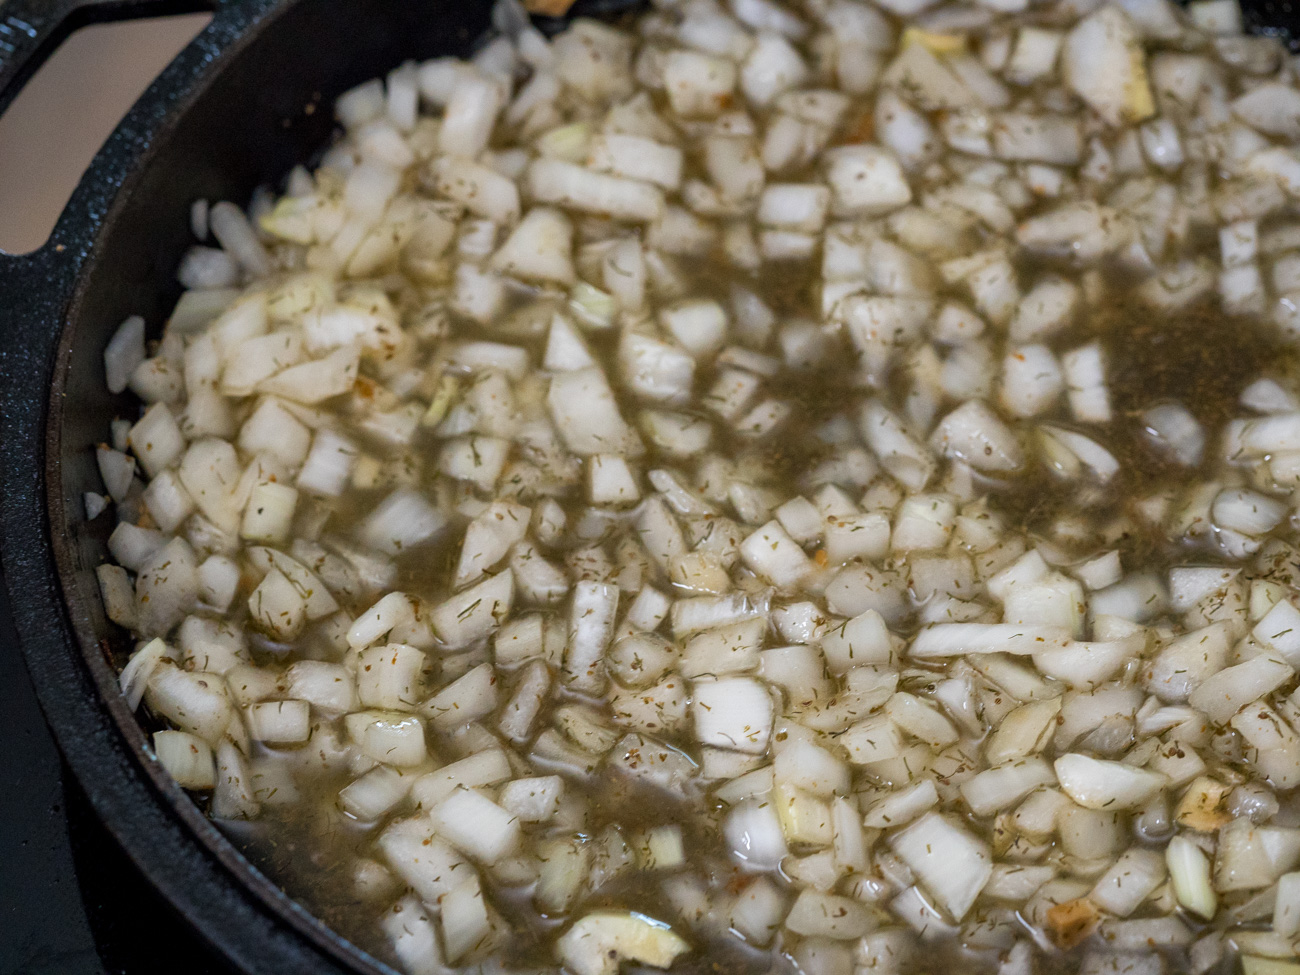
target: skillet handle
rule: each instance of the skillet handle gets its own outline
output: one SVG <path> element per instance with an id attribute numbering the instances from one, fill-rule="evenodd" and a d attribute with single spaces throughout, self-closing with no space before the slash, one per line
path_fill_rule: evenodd
<path id="1" fill-rule="evenodd" d="M 71 14 L 78 4 L 73 0 L 7 0 L 0 8 L 0 114 L 6 109 L 35 71 L 54 49 L 74 28 L 70 25 L 65 27 Z"/>
<path id="2" fill-rule="evenodd" d="M 64 39 L 75 30 L 92 23 L 196 12 L 211 9 L 212 5 L 201 0 L 4 0 L 0 5 L 0 114 L 4 111 L 43 62 Z"/>
<path id="3" fill-rule="evenodd" d="M 73 31 L 90 24 L 210 10 L 214 4 L 208 0 L 0 0 L 0 114 L 4 113 L 44 61 Z M 56 320 L 61 316 L 74 262 L 66 258 L 83 248 L 83 242 L 52 239 L 31 254 L 13 255 L 0 251 L 0 368 L 6 358 L 25 362 L 20 373 L 39 360 L 38 351 L 48 328 L 23 336 L 34 321 Z"/>

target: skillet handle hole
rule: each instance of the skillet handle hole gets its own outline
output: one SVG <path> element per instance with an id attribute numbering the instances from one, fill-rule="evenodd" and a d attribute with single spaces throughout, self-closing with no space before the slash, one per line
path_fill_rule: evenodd
<path id="1" fill-rule="evenodd" d="M 181 49 L 211 21 L 210 13 L 194 13 L 113 23 L 95 24 L 76 30 L 47 59 L 0 118 L 0 251 L 17 255 L 36 250 L 47 240 L 59 215 L 100 146 L 143 91 Z"/>

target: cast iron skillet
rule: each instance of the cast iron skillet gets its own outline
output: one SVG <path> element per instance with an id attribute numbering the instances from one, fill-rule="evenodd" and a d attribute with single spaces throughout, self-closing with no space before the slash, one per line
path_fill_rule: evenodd
<path id="1" fill-rule="evenodd" d="M 212 9 L 214 20 L 158 78 L 99 152 L 44 247 L 26 256 L 0 255 L 0 570 L 8 589 L 23 651 L 50 727 L 71 769 L 111 833 L 173 908 L 239 971 L 293 975 L 392 972 L 320 924 L 249 864 L 152 759 L 146 736 L 118 693 L 114 665 L 125 651 L 125 636 L 103 617 L 93 570 L 104 558 L 108 518 L 85 524 L 82 492 L 101 489 L 92 453 L 113 416 L 134 416 L 134 402 L 108 394 L 103 380 L 101 351 L 115 326 L 129 314 L 142 313 L 156 332 L 179 293 L 173 271 L 189 240 L 188 211 L 194 198 L 246 201 L 255 185 L 276 181 L 296 163 L 308 160 L 330 139 L 332 99 L 345 89 L 409 58 L 466 52 L 488 26 L 491 0 L 10 0 L 0 4 L 0 112 L 53 47 L 73 30 L 90 22 Z M 1300 24 L 1289 0 L 1246 0 L 1247 21 L 1256 32 L 1284 33 Z M 632 0 L 593 0 L 609 11 L 628 7 Z"/>

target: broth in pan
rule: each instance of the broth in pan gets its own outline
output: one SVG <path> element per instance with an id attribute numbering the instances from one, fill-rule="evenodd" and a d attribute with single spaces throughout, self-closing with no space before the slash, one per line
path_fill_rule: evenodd
<path id="1" fill-rule="evenodd" d="M 1232 0 L 938 4 L 928 0 L 663 0 L 617 26 L 580 19 L 548 41 L 511 2 L 474 58 L 402 65 L 338 99 L 339 137 L 314 171 L 298 168 L 247 208 L 199 201 L 179 275 L 186 291 L 156 342 L 131 318 L 105 351 L 108 384 L 143 401 L 98 453 L 106 490 L 85 503 L 118 523 L 99 576 L 107 614 L 137 638 L 121 687 L 154 721 L 156 756 L 265 871 L 342 934 L 412 975 L 464 970 L 615 975 L 621 965 L 703 975 L 919 975 L 954 966 L 982 974 L 1300 973 L 1300 567 L 1295 500 L 1300 480 L 1300 210 L 1300 94 L 1293 60 L 1275 40 L 1245 36 Z"/>

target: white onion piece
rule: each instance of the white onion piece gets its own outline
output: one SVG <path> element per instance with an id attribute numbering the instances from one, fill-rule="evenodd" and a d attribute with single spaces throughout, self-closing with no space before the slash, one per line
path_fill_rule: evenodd
<path id="1" fill-rule="evenodd" d="M 1061 66 L 1067 84 L 1112 126 L 1144 119 L 1154 113 L 1154 101 L 1149 85 L 1139 37 L 1130 19 L 1117 7 L 1105 7 L 1085 18 L 1066 36 L 1061 53 Z"/>
<path id="2" fill-rule="evenodd" d="M 940 148 L 939 138 L 925 115 L 915 109 L 896 92 L 891 89 L 882 92 L 876 103 L 875 126 L 883 144 L 893 151 L 904 168 L 910 171 L 920 167 L 937 155 Z M 895 199 L 903 195 L 900 187 L 894 194 Z"/>
<path id="3" fill-rule="evenodd" d="M 912 193 L 898 161 L 886 151 L 870 146 L 844 146 L 827 153 L 827 180 L 834 195 L 833 207 L 836 216 L 880 215 L 911 202 Z"/>
<path id="4" fill-rule="evenodd" d="M 733 855 L 748 869 L 760 871 L 773 869 L 785 858 L 788 852 L 784 834 L 772 803 L 749 799 L 742 802 L 729 812 L 723 826 L 723 831 Z"/>
<path id="5" fill-rule="evenodd" d="M 1231 719 L 1230 724 L 1257 752 L 1252 764 L 1269 784 L 1280 790 L 1288 789 L 1300 781 L 1300 735 L 1273 709 L 1265 703 L 1246 707 Z"/>
<path id="6" fill-rule="evenodd" d="M 667 925 L 644 915 L 633 913 L 596 912 L 587 915 L 575 923 L 557 942 L 557 951 L 564 964 L 577 975 L 615 975 L 622 960 L 634 961 L 659 968 L 667 968 L 677 956 L 688 950 L 688 944 Z"/>
<path id="7" fill-rule="evenodd" d="M 896 416 L 878 403 L 872 403 L 864 407 L 861 420 L 863 435 L 882 465 L 895 477 L 914 490 L 922 490 L 934 472 L 934 461 L 924 447 L 917 441 Z"/>
<path id="8" fill-rule="evenodd" d="M 451 597 L 432 611 L 430 621 L 439 638 L 451 649 L 465 647 L 495 630 L 508 615 L 513 604 L 514 582 L 511 569 L 505 570 Z"/>
<path id="9" fill-rule="evenodd" d="M 1101 908 L 1120 917 L 1126 917 L 1139 907 L 1146 899 L 1166 878 L 1166 868 L 1164 860 L 1156 851 L 1134 847 L 1123 854 L 1101 875 L 1089 896 Z"/>
<path id="10" fill-rule="evenodd" d="M 385 828 L 377 840 L 377 846 L 389 865 L 422 899 L 435 902 L 453 886 L 468 865 L 464 858 L 438 837 L 427 816 L 396 820 Z"/>
<path id="11" fill-rule="evenodd" d="M 932 442 L 947 456 L 962 459 L 978 470 L 997 471 L 1016 470 L 1023 462 L 1023 456 L 1019 443 L 1011 430 L 982 402 L 972 400 L 955 410 L 942 420 L 932 435 Z"/>
<path id="12" fill-rule="evenodd" d="M 1300 934 L 1300 872 L 1292 872 L 1279 878 L 1273 913 L 1273 927 L 1275 932 L 1284 937 L 1293 938 Z"/>
<path id="13" fill-rule="evenodd" d="M 1228 489 L 1216 496 L 1213 503 L 1212 516 L 1216 525 L 1249 535 L 1261 535 L 1272 529 L 1285 515 L 1287 510 L 1284 504 L 1257 492 L 1241 489 Z"/>
<path id="14" fill-rule="evenodd" d="M 305 742 L 309 736 L 310 728 L 309 705 L 304 701 L 287 700 L 255 703 L 246 708 L 245 713 L 250 736 L 253 740 L 274 744 L 291 744 Z"/>
<path id="15" fill-rule="evenodd" d="M 1090 262 L 1118 248 L 1128 241 L 1128 228 L 1115 210 L 1091 202 L 1070 203 L 1026 221 L 1017 228 L 1017 241 L 1029 250 L 1056 256 L 1069 257 L 1083 263 Z"/>
<path id="16" fill-rule="evenodd" d="M 146 359 L 144 339 L 145 331 L 145 320 L 137 315 L 128 317 L 119 326 L 105 348 L 104 357 L 106 382 L 110 392 L 121 393 L 126 389 L 131 376 Z"/>
<path id="17" fill-rule="evenodd" d="M 1079 433 L 1058 427 L 1045 425 L 1040 428 L 1043 433 L 1059 443 L 1087 467 L 1095 477 L 1104 483 L 1114 477 L 1119 470 L 1119 463 L 1112 454 L 1094 440 Z"/>
<path id="18" fill-rule="evenodd" d="M 536 201 L 572 208 L 584 212 L 598 213 L 633 222 L 648 222 L 658 219 L 663 213 L 664 201 L 661 189 L 647 183 L 599 173 L 574 164 L 552 159 L 539 159 L 530 165 L 527 176 L 527 187 Z"/>
<path id="19" fill-rule="evenodd" d="M 251 276 L 258 277 L 266 275 L 270 269 L 269 257 L 244 213 L 233 204 L 222 200 L 210 208 L 208 216 L 209 229 L 225 251 Z"/>
<path id="20" fill-rule="evenodd" d="M 358 654 L 356 683 L 358 699 L 363 707 L 397 710 L 412 710 L 416 703 L 418 681 L 425 662 L 425 655 L 414 647 L 398 643 L 367 648 Z"/>
<path id="21" fill-rule="evenodd" d="M 519 821 L 504 809 L 473 790 L 461 788 L 431 810 L 430 816 L 439 835 L 466 854 L 486 863 L 493 863 L 512 851 L 518 842 L 520 831 Z"/>
<path id="22" fill-rule="evenodd" d="M 740 546 L 740 554 L 750 568 L 769 579 L 778 586 L 794 586 L 812 571 L 813 565 L 802 550 L 786 533 L 777 521 L 771 521 L 748 537 Z"/>
<path id="23" fill-rule="evenodd" d="M 663 84 L 674 111 L 681 116 L 715 116 L 726 106 L 736 85 L 738 73 L 734 64 L 727 60 L 693 52 L 674 50 L 665 57 L 663 67 Z"/>
<path id="24" fill-rule="evenodd" d="M 421 765 L 428 758 L 424 726 L 420 718 L 403 712 L 377 711 L 358 711 L 345 716 L 344 723 L 350 738 L 359 748 L 362 754 L 375 761 L 401 767 L 413 767 Z"/>
<path id="25" fill-rule="evenodd" d="M 557 374 L 552 378 L 547 397 L 547 402 L 556 426 L 569 449 L 584 456 L 598 453 L 637 454 L 640 448 L 639 438 L 627 425 L 621 416 L 606 377 L 598 367 Z"/>
<path id="26" fill-rule="evenodd" d="M 1013 805 L 1038 787 L 1055 783 L 1055 777 L 1050 766 L 1042 759 L 1035 758 L 1023 760 L 1009 765 L 984 770 L 962 784 L 960 792 L 973 813 L 979 816 L 987 816 Z"/>
<path id="27" fill-rule="evenodd" d="M 460 71 L 457 75 L 447 99 L 443 122 L 439 135 L 439 148 L 448 155 L 473 158 L 483 149 L 489 139 L 496 116 L 502 107 L 501 88 L 495 81 L 468 71 Z"/>
<path id="28" fill-rule="evenodd" d="M 491 933 L 491 925 L 486 902 L 478 877 L 472 873 L 441 898 L 439 905 L 445 957 L 453 964 L 485 939 Z"/>
<path id="29" fill-rule="evenodd" d="M 208 237 L 208 228 L 209 204 L 207 200 L 201 198 L 195 200 L 191 206 L 190 213 L 190 224 L 191 232 L 196 240 L 203 241 Z"/>
<path id="30" fill-rule="evenodd" d="M 432 914 L 415 895 L 408 895 L 399 899 L 385 915 L 379 924 L 399 962 L 415 975 L 434 975 L 444 965 L 436 927 L 432 918 Z"/>
<path id="31" fill-rule="evenodd" d="M 751 753 L 761 753 L 766 749 L 771 733 L 773 721 L 773 703 L 765 687 L 757 681 L 749 678 L 731 678 L 714 681 L 698 681 L 694 683 L 692 707 L 696 737 L 702 744 Z"/>
<path id="32" fill-rule="evenodd" d="M 559 211 L 545 207 L 535 207 L 528 212 L 491 259 L 491 266 L 502 273 L 525 280 L 571 284 L 575 278 L 571 257 L 573 228 L 569 220 Z"/>
<path id="33" fill-rule="evenodd" d="M 197 562 L 193 548 L 182 538 L 175 538 L 155 552 L 140 566 L 136 580 L 136 624 L 141 634 L 157 636 L 165 634 L 193 608 L 198 596 Z"/>
<path id="34" fill-rule="evenodd" d="M 373 510 L 361 527 L 361 538 L 366 545 L 379 552 L 394 556 L 430 540 L 445 526 L 447 520 L 420 493 L 411 489 L 398 489 Z"/>
<path id="35" fill-rule="evenodd" d="M 499 797 L 499 804 L 522 822 L 529 823 L 547 822 L 559 811 L 564 789 L 564 780 L 558 776 L 543 776 L 514 779 L 503 788 Z"/>
<path id="36" fill-rule="evenodd" d="M 173 665 L 160 663 L 153 670 L 145 689 L 145 700 L 153 710 L 166 717 L 179 728 L 205 740 L 212 744 L 220 741 L 235 715 L 225 684 L 219 676 L 210 674 L 191 674 Z"/>
<path id="37" fill-rule="evenodd" d="M 891 847 L 905 862 L 951 916 L 960 919 L 964 917 L 992 874 L 991 855 L 982 842 L 940 814 L 930 812 L 891 839 Z"/>
<path id="38" fill-rule="evenodd" d="M 184 788 L 195 790 L 213 789 L 215 783 L 215 762 L 212 750 L 208 743 L 202 739 L 182 731 L 163 730 L 153 733 L 153 749 L 159 762 L 173 779 Z"/>
<path id="39" fill-rule="evenodd" d="M 1066 379 L 1068 400 L 1075 418 L 1081 422 L 1106 423 L 1111 419 L 1110 392 L 1105 376 L 1105 361 L 1099 344 L 1094 342 L 1065 353 L 1061 358 L 1061 364 Z"/>
<path id="40" fill-rule="evenodd" d="M 478 789 L 497 785 L 511 778 L 512 772 L 508 758 L 501 748 L 489 747 L 473 755 L 449 764 L 438 770 L 421 776 L 415 780 L 410 789 L 412 795 L 423 808 L 430 809 L 440 804 L 459 788 Z"/>
<path id="41" fill-rule="evenodd" d="M 862 821 L 865 826 L 876 829 L 898 828 L 908 824 L 938 804 L 939 798 L 933 780 L 926 778 L 917 783 L 889 793 L 871 805 L 863 815 Z"/>
<path id="42" fill-rule="evenodd" d="M 1278 601 L 1260 620 L 1252 631 L 1252 635 L 1262 644 L 1270 648 L 1283 658 L 1293 665 L 1300 662 L 1300 610 L 1290 600 L 1284 599 Z"/>
<path id="43" fill-rule="evenodd" d="M 110 497 L 119 503 L 125 499 L 133 481 L 135 470 L 135 460 L 131 456 L 100 444 L 96 449 L 96 459 L 101 478 Z"/>
<path id="44" fill-rule="evenodd" d="M 123 627 L 134 628 L 136 624 L 136 604 L 134 588 L 126 570 L 120 566 L 106 564 L 97 567 L 96 574 L 105 613 L 109 620 Z"/>
<path id="45" fill-rule="evenodd" d="M 1158 447 L 1179 463 L 1189 468 L 1199 465 L 1205 445 L 1205 437 L 1200 425 L 1188 410 L 1180 404 L 1171 403 L 1158 405 L 1143 411 L 1142 420 L 1148 434 Z"/>
<path id="46" fill-rule="evenodd" d="M 747 886 L 737 897 L 731 906 L 728 918 L 731 927 L 753 944 L 763 945 L 770 941 L 786 911 L 785 900 L 780 890 L 770 881 L 765 878 L 758 878 Z"/>
<path id="47" fill-rule="evenodd" d="M 810 889 L 804 889 L 796 899 L 785 920 L 785 925 L 794 932 L 811 937 L 822 937 L 840 941 L 853 941 L 865 934 L 870 927 L 870 917 L 865 907 L 857 902 L 846 897 L 823 893 Z"/>
<path id="48" fill-rule="evenodd" d="M 1059 363 L 1052 352 L 1044 345 L 1030 345 L 1013 348 L 1004 359 L 1000 401 L 1007 411 L 1018 417 L 1030 417 L 1049 410 L 1064 389 L 1064 382 Z"/>
<path id="49" fill-rule="evenodd" d="M 599 692 L 605 687 L 606 678 L 603 658 L 608 647 L 614 628 L 619 595 L 617 589 L 608 585 L 591 582 L 580 582 L 575 585 L 569 623 L 569 640 L 565 650 L 563 667 L 566 681 L 578 691 Z"/>
<path id="50" fill-rule="evenodd" d="M 1095 759 L 1084 755 L 1071 753 L 1058 758 L 1055 763 L 1055 770 L 1062 789 L 1072 799 L 1084 808 L 1118 810 L 1135 808 L 1159 792 L 1169 781 L 1164 775 L 1117 762 Z"/>
<path id="51" fill-rule="evenodd" d="M 1072 283 L 1062 278 L 1051 276 L 1039 281 L 1024 297 L 1010 326 L 1010 336 L 1016 342 L 1030 342 L 1053 335 L 1069 325 L 1073 317 L 1079 297 L 1079 289 Z"/>
<path id="52" fill-rule="evenodd" d="M 359 371 L 360 349 L 354 342 L 340 346 L 323 358 L 290 366 L 260 381 L 257 385 L 258 391 L 278 396 L 303 404 L 315 404 L 347 392 L 352 389 Z"/>
<path id="53" fill-rule="evenodd" d="M 1239 434 L 1242 448 L 1254 454 L 1281 453 L 1300 449 L 1300 412 L 1288 412 L 1248 421 Z"/>
<path id="54" fill-rule="evenodd" d="M 436 169 L 436 187 L 439 193 L 466 207 L 472 212 L 502 225 L 509 225 L 519 218 L 520 210 L 519 192 L 516 183 L 486 166 L 463 157 L 447 156 L 439 160 Z"/>
<path id="55" fill-rule="evenodd" d="M 1278 83 L 1265 83 L 1253 88 L 1233 102 L 1231 107 L 1234 114 L 1255 128 L 1268 134 L 1277 135 L 1293 140 L 1300 136 L 1300 94 L 1289 86 Z"/>
<path id="56" fill-rule="evenodd" d="M 183 451 L 185 441 L 173 415 L 165 404 L 157 403 L 149 409 L 131 429 L 129 441 L 144 472 L 149 477 L 154 477 L 177 460 Z"/>
<path id="57" fill-rule="evenodd" d="M 1208 920 L 1213 917 L 1217 909 L 1217 898 L 1210 881 L 1210 864 L 1204 853 L 1188 838 L 1176 835 L 1170 841 L 1166 851 L 1166 859 L 1174 892 L 1180 904 L 1199 916 Z"/>
<path id="58" fill-rule="evenodd" d="M 1058 627 L 1038 627 L 1007 623 L 1000 624 L 951 623 L 932 625 L 920 631 L 912 641 L 908 649 L 908 655 L 922 659 L 939 658 L 974 654 L 1003 653 L 1026 655 L 1066 646 L 1071 631 Z"/>
<path id="59" fill-rule="evenodd" d="M 1033 655 L 1035 666 L 1043 674 L 1061 681 L 1071 687 L 1094 688 L 1115 676 L 1129 662 L 1136 659 L 1145 645 L 1145 636 L 1140 633 L 1124 639 L 1104 642 L 1072 642 L 1061 648 L 1037 652 Z"/>
<path id="60" fill-rule="evenodd" d="M 215 819 L 254 819 L 260 813 L 260 804 L 254 796 L 248 766 L 243 756 L 233 742 L 227 739 L 220 742 L 216 751 L 216 770 L 211 812 Z"/>
<path id="61" fill-rule="evenodd" d="M 134 711 L 139 706 L 154 671 L 162 661 L 171 657 L 171 652 L 163 640 L 156 638 L 142 647 L 133 654 L 119 677 L 119 684 L 130 710 Z"/>
<path id="62" fill-rule="evenodd" d="M 1038 115 L 1009 112 L 998 116 L 993 131 L 993 146 L 995 154 L 1004 159 L 1032 161 L 1061 165 L 1075 165 L 1083 152 L 1078 122 L 1066 116 L 1046 114 Z"/>

